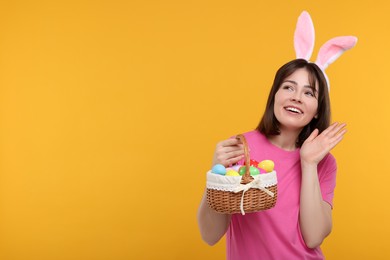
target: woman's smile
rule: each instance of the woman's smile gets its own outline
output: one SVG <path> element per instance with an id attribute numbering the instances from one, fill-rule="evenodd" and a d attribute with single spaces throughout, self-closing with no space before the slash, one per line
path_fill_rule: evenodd
<path id="1" fill-rule="evenodd" d="M 293 106 L 287 106 L 283 108 L 285 109 L 285 110 L 291 113 L 296 114 L 303 114 L 303 112 L 300 108 Z"/>

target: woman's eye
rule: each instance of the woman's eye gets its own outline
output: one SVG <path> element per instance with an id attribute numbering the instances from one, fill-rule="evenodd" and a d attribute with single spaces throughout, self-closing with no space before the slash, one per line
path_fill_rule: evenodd
<path id="1" fill-rule="evenodd" d="M 291 86 L 287 85 L 282 88 L 288 90 L 292 91 L 293 89 Z"/>
<path id="2" fill-rule="evenodd" d="M 312 92 L 307 92 L 305 93 L 307 96 L 314 97 L 314 93 Z"/>

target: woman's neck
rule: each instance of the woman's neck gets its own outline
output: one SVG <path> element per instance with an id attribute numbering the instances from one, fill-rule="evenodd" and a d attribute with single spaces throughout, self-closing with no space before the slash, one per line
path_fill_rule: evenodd
<path id="1" fill-rule="evenodd" d="M 300 133 L 301 130 L 297 131 L 286 131 L 280 130 L 280 134 L 271 136 L 268 138 L 271 143 L 280 148 L 287 151 L 292 151 L 296 150 L 296 142 Z"/>

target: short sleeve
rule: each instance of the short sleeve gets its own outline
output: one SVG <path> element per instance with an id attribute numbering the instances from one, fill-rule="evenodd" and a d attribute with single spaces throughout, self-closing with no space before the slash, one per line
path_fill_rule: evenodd
<path id="1" fill-rule="evenodd" d="M 320 186 L 321 191 L 323 200 L 330 204 L 333 209 L 333 203 L 334 191 L 336 184 L 336 178 L 337 166 L 335 158 L 331 154 L 327 154 L 319 164 L 318 167 L 318 174 Z"/>

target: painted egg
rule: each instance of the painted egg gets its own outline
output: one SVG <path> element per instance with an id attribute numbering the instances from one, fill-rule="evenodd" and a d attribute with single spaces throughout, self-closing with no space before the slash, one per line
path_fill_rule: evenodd
<path id="1" fill-rule="evenodd" d="M 217 164 L 212 167 L 212 172 L 216 174 L 225 175 L 226 173 L 226 168 L 221 164 Z"/>
<path id="2" fill-rule="evenodd" d="M 259 163 L 258 161 L 251 159 L 250 162 L 250 166 L 256 166 L 257 167 Z"/>
<path id="3" fill-rule="evenodd" d="M 239 171 L 239 168 L 243 166 L 241 165 L 235 165 L 231 167 L 230 168 L 236 171 Z"/>
<path id="4" fill-rule="evenodd" d="M 260 172 L 258 168 L 253 166 L 250 166 L 249 171 L 250 175 L 253 176 L 260 174 Z M 242 175 L 244 175 L 246 170 L 246 166 L 242 166 L 239 170 L 239 174 Z"/>
<path id="5" fill-rule="evenodd" d="M 226 176 L 240 176 L 240 175 L 237 171 L 231 170 L 230 170 L 226 172 Z"/>
<path id="6" fill-rule="evenodd" d="M 246 167 L 245 166 L 241 166 L 239 169 L 239 175 L 241 175 L 241 176 L 245 174 L 246 170 Z"/>
<path id="7" fill-rule="evenodd" d="M 258 167 L 266 171 L 267 172 L 272 172 L 274 169 L 274 162 L 271 160 L 264 160 L 259 163 Z"/>
<path id="8" fill-rule="evenodd" d="M 250 175 L 253 176 L 261 174 L 260 173 L 259 169 L 257 167 L 251 166 L 250 167 Z"/>

